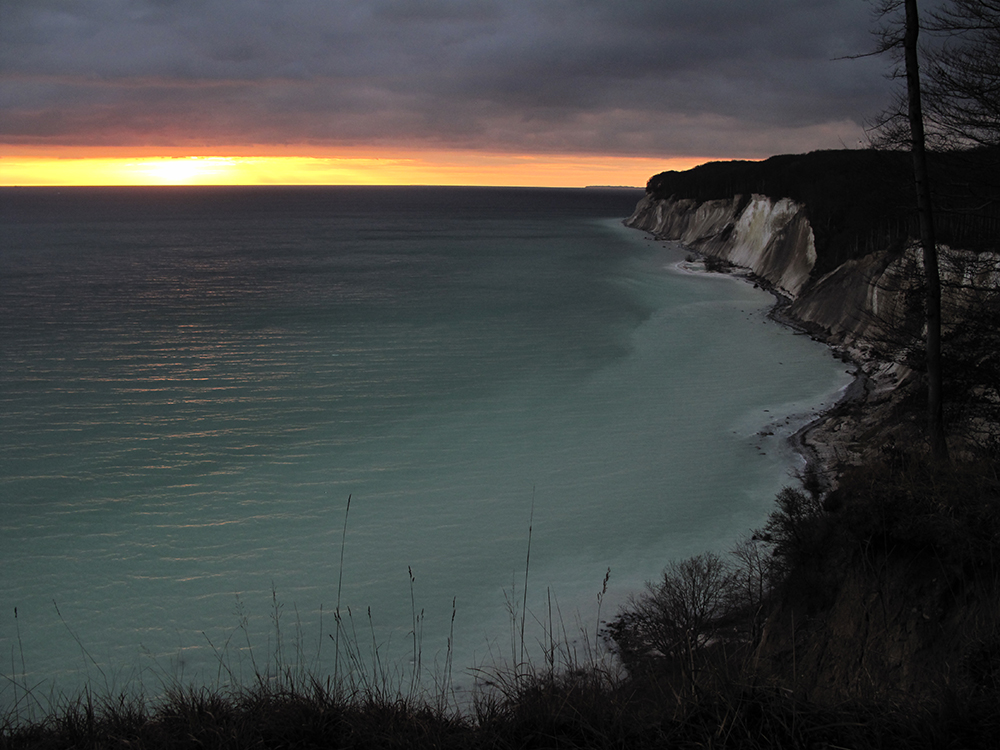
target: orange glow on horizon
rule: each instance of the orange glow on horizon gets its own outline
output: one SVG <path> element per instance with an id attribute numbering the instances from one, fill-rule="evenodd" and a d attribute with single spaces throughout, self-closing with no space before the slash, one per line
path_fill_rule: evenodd
<path id="1" fill-rule="evenodd" d="M 544 187 L 578 187 L 597 185 L 644 187 L 649 176 L 670 169 L 686 169 L 705 162 L 707 158 L 646 158 L 591 155 L 509 154 L 457 151 L 398 152 L 375 157 L 363 152 L 313 155 L 272 153 L 248 156 L 123 154 L 32 148 L 12 149 L 0 159 L 0 186 L 213 185 L 466 185 Z"/>

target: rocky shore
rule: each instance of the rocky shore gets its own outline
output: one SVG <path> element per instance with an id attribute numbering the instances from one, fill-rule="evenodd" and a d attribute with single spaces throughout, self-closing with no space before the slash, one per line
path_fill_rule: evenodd
<path id="1" fill-rule="evenodd" d="M 807 459 L 806 475 L 827 491 L 834 487 L 838 471 L 847 465 L 860 463 L 874 451 L 897 445 L 911 447 L 921 443 L 923 414 L 921 374 L 909 366 L 921 333 L 908 308 L 908 300 L 919 283 L 920 266 L 918 249 L 911 247 L 901 252 L 882 251 L 846 261 L 823 275 L 816 274 L 817 257 L 814 238 L 805 207 L 790 200 L 754 195 L 748 202 L 737 196 L 730 200 L 695 201 L 645 195 L 625 224 L 665 241 L 678 241 L 706 260 L 708 269 L 739 273 L 774 294 L 776 302 L 770 317 L 829 345 L 836 356 L 853 368 L 854 380 L 834 407 L 795 433 L 792 446 Z M 953 290 L 963 284 L 966 264 L 953 252 L 945 266 Z M 956 319 L 976 301 L 958 296 L 947 304 Z"/>
<path id="2" fill-rule="evenodd" d="M 655 174 L 626 224 L 665 240 L 677 241 L 716 264 L 737 266 L 775 293 L 778 301 L 773 317 L 826 343 L 856 371 L 858 381 L 824 419 L 805 428 L 797 438 L 814 461 L 825 467 L 862 462 L 874 452 L 922 447 L 925 410 L 923 395 L 923 270 L 921 249 L 916 245 L 911 166 L 905 152 L 860 149 L 775 156 L 760 162 L 710 162 L 683 172 L 672 171 Z M 956 194 L 937 216 L 944 354 L 947 369 L 946 420 L 950 453 L 965 458 L 1000 445 L 1000 332 L 995 322 L 1000 314 L 1000 258 L 996 219 L 977 202 L 965 202 Z M 987 179 L 979 160 L 944 154 L 935 156 L 936 167 L 962 183 L 978 184 Z"/>

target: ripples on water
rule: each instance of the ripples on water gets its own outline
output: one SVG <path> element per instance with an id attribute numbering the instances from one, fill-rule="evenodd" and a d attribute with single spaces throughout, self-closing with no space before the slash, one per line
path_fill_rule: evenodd
<path id="1" fill-rule="evenodd" d="M 2 563 L 0 648 L 18 657 L 4 670 L 72 689 L 85 680 L 212 680 L 220 674 L 214 648 L 236 664 L 276 649 L 275 624 L 306 662 L 330 669 L 329 639 L 337 597 L 373 634 L 385 658 L 404 662 L 412 647 L 411 591 L 421 611 L 425 668 L 445 653 L 455 600 L 455 660 L 460 669 L 511 651 L 508 600 L 519 602 L 530 521 L 533 526 L 528 606 L 537 617 L 554 597 L 572 634 L 579 616 L 591 633 L 604 572 L 613 571 L 603 614 L 672 558 L 725 547 L 762 519 L 796 459 L 754 433 L 782 426 L 781 415 L 809 413 L 847 381 L 825 349 L 765 320 L 768 296 L 742 283 L 674 271 L 682 255 L 619 225 L 639 195 L 617 191 L 305 188 L 265 189 L 148 189 L 2 190 L 0 262 L 0 420 L 0 559 Z M 341 570 L 341 541 L 348 495 L 353 497 Z"/>

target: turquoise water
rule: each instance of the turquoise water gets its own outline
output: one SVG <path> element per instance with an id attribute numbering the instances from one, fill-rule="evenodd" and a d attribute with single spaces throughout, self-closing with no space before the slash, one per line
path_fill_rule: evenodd
<path id="1" fill-rule="evenodd" d="M 154 687 L 173 680 L 212 682 L 280 658 L 332 673 L 337 602 L 368 659 L 373 642 L 383 664 L 403 675 L 412 669 L 414 620 L 425 684 L 441 674 L 450 648 L 455 682 L 467 685 L 469 668 L 520 654 L 519 629 L 530 534 L 525 642 L 533 659 L 551 617 L 571 641 L 596 631 L 598 595 L 610 567 L 602 619 L 671 560 L 710 549 L 722 551 L 765 518 L 774 497 L 800 463 L 781 439 L 833 398 L 849 377 L 824 347 L 766 320 L 770 296 L 739 280 L 687 271 L 682 248 L 660 244 L 620 225 L 639 196 L 625 191 L 457 189 L 157 189 L 3 190 L 0 253 L 0 567 L 0 673 L 70 691 L 81 684 Z M 9 681 L 0 696 L 14 700 Z"/>

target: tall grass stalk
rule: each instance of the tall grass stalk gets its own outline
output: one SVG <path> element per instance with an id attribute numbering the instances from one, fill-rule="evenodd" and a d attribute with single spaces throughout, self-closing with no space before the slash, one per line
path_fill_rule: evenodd
<path id="1" fill-rule="evenodd" d="M 282 646 L 282 634 L 280 625 L 281 613 L 283 605 L 278 602 L 276 590 L 272 581 L 272 605 L 271 618 L 274 630 L 274 639 L 273 662 L 276 675 L 281 673 L 281 666 L 285 663 L 285 659 Z M 268 673 L 270 673 L 270 664 L 268 668 Z"/>
<path id="2" fill-rule="evenodd" d="M 453 650 L 454 648 L 454 627 L 457 610 L 457 597 L 453 597 L 452 609 L 444 670 L 444 680 L 439 700 L 438 709 L 440 713 L 447 710 L 452 689 Z"/>
<path id="3" fill-rule="evenodd" d="M 344 558 L 345 552 L 347 527 L 352 494 L 349 494 L 347 501 L 342 532 L 342 539 L 340 555 L 340 563 L 338 581 L 337 597 L 335 609 L 335 623 L 336 627 L 335 648 L 334 675 L 334 684 L 339 685 L 340 649 L 340 640 L 342 625 L 340 610 L 343 579 Z"/>
<path id="4" fill-rule="evenodd" d="M 410 586 L 412 632 L 412 666 L 410 678 L 410 696 L 416 696 L 420 684 L 422 669 L 422 630 L 424 613 L 422 609 L 417 613 L 414 588 L 415 578 L 412 571 L 412 567 L 408 566 L 408 571 Z"/>
<path id="5" fill-rule="evenodd" d="M 12 689 L 14 698 L 13 715 L 19 715 L 20 711 L 20 699 L 18 695 L 18 675 L 15 663 L 14 648 L 12 645 L 11 650 L 11 676 L 9 679 Z M 17 607 L 14 607 L 14 615 L 16 635 L 19 647 L 21 647 L 21 682 L 26 684 L 26 670 L 24 666 L 23 649 L 21 646 L 21 638 L 18 620 Z"/>
<path id="6" fill-rule="evenodd" d="M 254 676 L 259 679 L 261 672 L 257 664 L 253 647 L 250 636 L 249 617 L 241 600 L 237 594 L 236 600 L 237 604 L 237 614 L 239 618 L 239 627 L 243 633 L 247 652 L 250 658 Z M 240 665 L 240 682 L 243 678 L 242 669 L 242 659 Z"/>
<path id="7" fill-rule="evenodd" d="M 533 517 L 535 502 L 535 489 L 533 486 L 531 508 L 529 518 L 528 539 L 526 556 L 525 569 L 521 615 L 520 640 L 520 656 L 519 663 L 524 664 L 525 634 L 525 620 L 527 609 L 527 603 L 528 579 L 530 564 L 531 543 L 533 526 Z"/>
<path id="8" fill-rule="evenodd" d="M 600 650 L 601 626 L 602 628 L 601 615 L 603 601 L 606 594 L 611 573 L 611 568 L 608 567 L 602 583 L 602 587 L 601 591 L 597 596 L 597 615 L 595 629 L 594 649 L 596 654 Z"/>
<path id="9" fill-rule="evenodd" d="M 81 639 L 69 625 L 63 617 L 59 609 L 57 602 L 53 599 L 53 604 L 58 618 L 81 650 L 86 668 L 89 676 L 89 667 L 88 663 L 93 665 L 100 674 L 104 685 L 105 694 L 111 694 L 113 691 L 112 686 L 106 673 L 86 648 Z"/>

